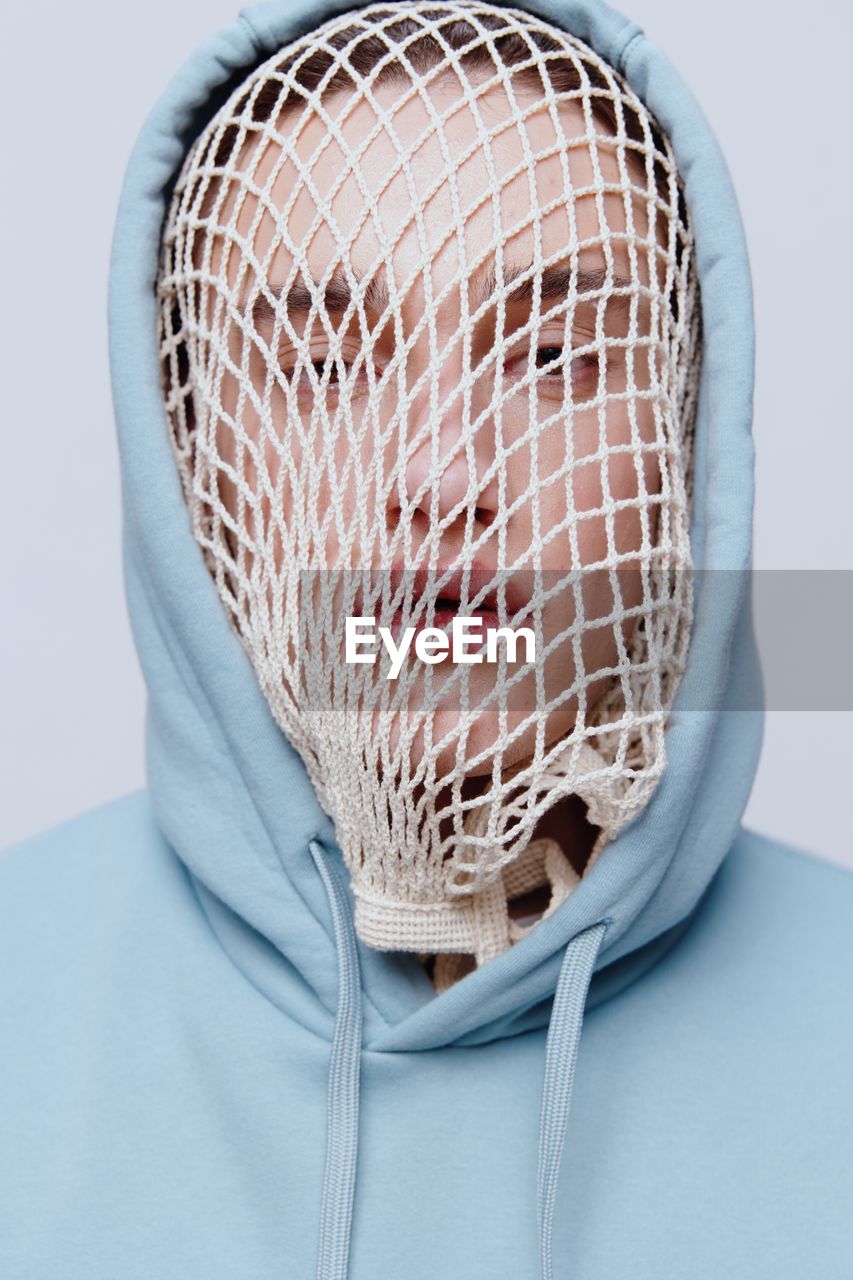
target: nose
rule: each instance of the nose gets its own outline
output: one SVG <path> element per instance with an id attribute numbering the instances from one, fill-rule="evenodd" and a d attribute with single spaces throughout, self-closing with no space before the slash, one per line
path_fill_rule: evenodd
<path id="1" fill-rule="evenodd" d="M 471 465 L 470 450 L 456 442 L 447 448 L 446 436 L 439 440 L 439 449 L 434 451 L 432 440 L 425 441 L 408 460 L 405 470 L 405 494 L 410 507 L 443 520 L 447 519 L 458 508 L 460 512 L 477 503 L 479 492 L 476 477 L 476 466 Z"/>
<path id="2" fill-rule="evenodd" d="M 474 520 L 484 526 L 491 525 L 497 513 L 499 492 L 497 476 L 489 473 L 494 459 L 494 429 L 490 417 L 478 411 L 476 393 L 471 394 L 467 413 L 457 377 L 455 387 L 442 387 L 439 399 L 445 404 L 438 413 L 428 405 L 412 410 L 406 447 L 393 515 L 398 519 L 405 513 L 411 520 L 418 514 L 431 525 L 435 520 L 453 526 L 458 519 L 464 524 L 473 508 Z"/>

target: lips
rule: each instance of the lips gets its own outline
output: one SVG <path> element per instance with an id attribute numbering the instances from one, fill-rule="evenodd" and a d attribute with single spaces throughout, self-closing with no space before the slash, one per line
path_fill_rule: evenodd
<path id="1" fill-rule="evenodd" d="M 454 569 L 439 566 L 434 569 L 405 569 L 396 565 L 389 573 L 390 599 L 403 597 L 411 590 L 411 609 L 405 617 L 402 609 L 396 610 L 392 622 L 393 631 L 408 625 L 421 629 L 429 625 L 442 629 L 448 629 L 455 618 L 461 616 L 479 620 L 482 628 L 495 628 L 500 625 L 499 610 L 502 585 L 504 589 L 506 623 L 513 622 L 514 616 L 525 609 L 527 602 L 506 572 L 475 562 L 465 568 Z M 435 600 L 432 621 L 428 617 L 424 597 Z"/>

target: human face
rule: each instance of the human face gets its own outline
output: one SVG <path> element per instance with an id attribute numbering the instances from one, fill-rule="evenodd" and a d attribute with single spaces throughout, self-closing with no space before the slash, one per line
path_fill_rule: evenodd
<path id="1" fill-rule="evenodd" d="M 374 730 L 390 706 L 386 768 L 399 747 L 417 762 L 427 754 L 438 776 L 464 759 L 469 777 L 490 773 L 499 740 L 504 768 L 564 736 L 609 685 L 644 595 L 640 566 L 655 541 L 665 439 L 659 331 L 664 279 L 658 227 L 651 231 L 645 173 L 602 136 L 591 149 L 582 107 L 570 101 L 555 111 L 524 87 L 489 89 L 473 108 L 454 73 L 431 82 L 426 100 L 397 82 L 379 85 L 374 101 L 341 91 L 326 98 L 328 117 L 291 110 L 277 122 L 278 136 L 265 135 L 244 148 L 235 166 L 253 179 L 225 186 L 207 247 L 210 285 L 202 295 L 219 403 L 209 427 L 222 463 L 217 494 L 238 530 L 246 574 L 254 576 L 273 612 L 283 598 L 288 562 L 302 570 L 378 570 L 386 575 L 378 622 L 406 621 L 425 585 L 415 574 L 413 597 L 391 602 L 406 570 L 473 571 L 474 588 L 466 599 L 456 577 L 441 595 L 462 612 L 537 631 L 537 669 L 520 673 L 505 707 L 496 699 L 494 667 L 433 667 L 394 701 L 374 704 Z M 364 603 L 305 587 L 299 607 L 332 611 L 324 626 L 343 651 L 344 616 Z M 479 610 L 468 605 L 480 587 Z"/>

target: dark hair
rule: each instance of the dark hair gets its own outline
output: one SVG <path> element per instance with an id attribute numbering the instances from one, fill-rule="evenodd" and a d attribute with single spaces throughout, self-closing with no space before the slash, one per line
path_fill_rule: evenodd
<path id="1" fill-rule="evenodd" d="M 607 135 L 626 139 L 628 158 L 645 165 L 641 158 L 652 142 L 654 175 L 658 194 L 666 200 L 668 184 L 663 160 L 665 145 L 661 132 L 652 120 L 650 140 L 639 112 L 620 94 L 617 108 L 612 86 L 599 68 L 580 53 L 573 59 L 562 42 L 533 25 L 523 35 L 505 25 L 501 15 L 478 12 L 476 22 L 463 18 L 452 18 L 440 26 L 440 37 L 412 16 L 395 17 L 395 8 L 371 11 L 370 18 L 330 33 L 319 46 L 299 48 L 275 64 L 275 73 L 258 85 L 251 85 L 235 107 L 234 116 L 243 116 L 249 107 L 248 123 L 260 125 L 290 109 L 303 105 L 319 90 L 322 96 L 356 89 L 359 81 L 370 80 L 373 88 L 385 83 L 410 83 L 410 73 L 420 76 L 446 63 L 449 51 L 457 55 L 458 70 L 472 79 L 480 72 L 493 73 L 497 60 L 511 72 L 511 82 L 545 96 L 549 89 L 559 95 L 584 93 L 589 98 L 592 114 Z M 231 158 L 241 128 L 233 120 L 217 135 L 212 162 L 218 168 Z M 440 8 L 420 12 L 423 19 L 439 20 L 448 10 Z M 494 33 L 488 45 L 481 40 L 484 28 Z M 552 56 L 533 61 L 533 50 Z M 280 76 L 287 75 L 291 84 L 285 91 Z M 400 56 L 388 58 L 395 45 L 400 47 Z M 381 31 L 371 31 L 367 23 L 382 24 Z"/>

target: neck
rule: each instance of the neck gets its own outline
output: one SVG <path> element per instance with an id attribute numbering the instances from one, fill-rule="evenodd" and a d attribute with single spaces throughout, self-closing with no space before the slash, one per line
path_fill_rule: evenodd
<path id="1" fill-rule="evenodd" d="M 586 807 L 578 796 L 570 796 L 556 805 L 543 816 L 534 831 L 534 838 L 551 838 L 557 843 L 578 875 L 582 875 L 588 861 L 598 830 L 588 821 Z M 551 891 L 549 885 L 543 885 L 508 902 L 508 911 L 511 918 L 516 919 L 544 912 L 549 904 Z"/>

